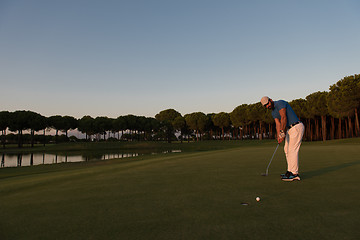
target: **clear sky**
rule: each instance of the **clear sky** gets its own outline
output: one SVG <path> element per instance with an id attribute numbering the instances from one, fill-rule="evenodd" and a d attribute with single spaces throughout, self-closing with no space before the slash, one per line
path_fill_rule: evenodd
<path id="1" fill-rule="evenodd" d="M 69 115 L 80 119 L 83 115 L 116 117 L 129 114 L 152 117 L 162 110 L 172 108 L 184 114 L 200 111 L 206 113 L 231 112 L 236 106 L 258 102 L 264 94 L 276 99 L 292 100 L 305 97 L 315 91 L 327 91 L 329 86 L 346 76 L 360 73 L 360 1 L 356 0 L 262 0 L 100 0 L 0 0 L 0 110 L 32 110 L 45 116 L 58 115 Z"/>

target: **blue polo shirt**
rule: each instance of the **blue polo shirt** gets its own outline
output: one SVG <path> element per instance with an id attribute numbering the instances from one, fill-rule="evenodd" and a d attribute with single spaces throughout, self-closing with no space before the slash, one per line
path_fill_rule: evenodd
<path id="1" fill-rule="evenodd" d="M 279 111 L 284 108 L 286 109 L 287 121 L 287 122 L 286 126 L 289 127 L 290 125 L 299 121 L 299 119 L 289 104 L 289 103 L 283 100 L 277 100 L 279 101 L 274 101 L 274 108 L 272 111 L 272 116 L 274 119 L 276 118 L 280 120 L 281 122 L 281 117 Z"/>

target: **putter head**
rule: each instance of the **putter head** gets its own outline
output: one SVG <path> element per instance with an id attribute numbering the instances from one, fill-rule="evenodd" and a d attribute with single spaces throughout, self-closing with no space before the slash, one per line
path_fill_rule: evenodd
<path id="1" fill-rule="evenodd" d="M 261 176 L 268 176 L 268 174 L 266 173 L 262 173 Z"/>

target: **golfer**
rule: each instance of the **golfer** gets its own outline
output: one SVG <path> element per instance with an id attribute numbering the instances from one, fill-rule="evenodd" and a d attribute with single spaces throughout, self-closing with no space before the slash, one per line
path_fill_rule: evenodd
<path id="1" fill-rule="evenodd" d="M 304 133 L 305 128 L 303 124 L 296 115 L 289 103 L 283 100 L 274 101 L 265 95 L 261 100 L 261 104 L 268 109 L 272 109 L 272 116 L 275 121 L 277 133 L 277 140 L 279 144 L 285 140 L 284 152 L 285 152 L 287 163 L 287 172 L 281 175 L 283 181 L 287 181 L 300 180 L 299 171 L 299 162 L 298 155 L 300 147 Z"/>

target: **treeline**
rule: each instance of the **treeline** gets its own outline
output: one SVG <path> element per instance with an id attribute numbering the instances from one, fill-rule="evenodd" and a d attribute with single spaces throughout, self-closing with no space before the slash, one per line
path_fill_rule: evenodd
<path id="1" fill-rule="evenodd" d="M 275 138 L 276 133 L 274 121 L 271 116 L 271 112 L 262 107 L 260 103 L 244 104 L 237 107 L 230 113 L 223 112 L 207 114 L 200 112 L 189 113 L 183 116 L 174 109 L 168 109 L 160 112 L 154 118 L 134 115 L 120 116 L 116 118 L 85 116 L 79 119 L 69 116 L 56 116 L 46 117 L 31 111 L 0 112 L 0 128 L 2 132 L 1 143 L 4 148 L 9 141 L 7 137 L 7 131 L 16 132 L 18 146 L 22 147 L 24 139 L 33 146 L 35 142 L 50 142 L 69 141 L 68 131 L 77 129 L 86 135 L 85 141 L 93 140 L 102 141 L 154 141 L 165 140 L 169 142 L 176 139 L 183 141 L 197 140 L 236 139 L 254 139 Z M 360 136 L 358 113 L 360 105 L 360 75 L 355 74 L 341 79 L 335 84 L 330 86 L 329 91 L 312 93 L 304 99 L 294 99 L 290 104 L 298 116 L 305 125 L 306 129 L 304 139 L 310 141 L 356 137 Z M 53 129 L 57 132 L 54 137 L 46 136 L 46 129 Z M 35 135 L 38 131 L 43 131 L 43 137 Z M 24 137 L 23 131 L 30 132 Z M 59 131 L 64 132 L 63 136 L 59 136 Z M 9 138 L 14 139 L 14 135 L 10 134 Z"/>

